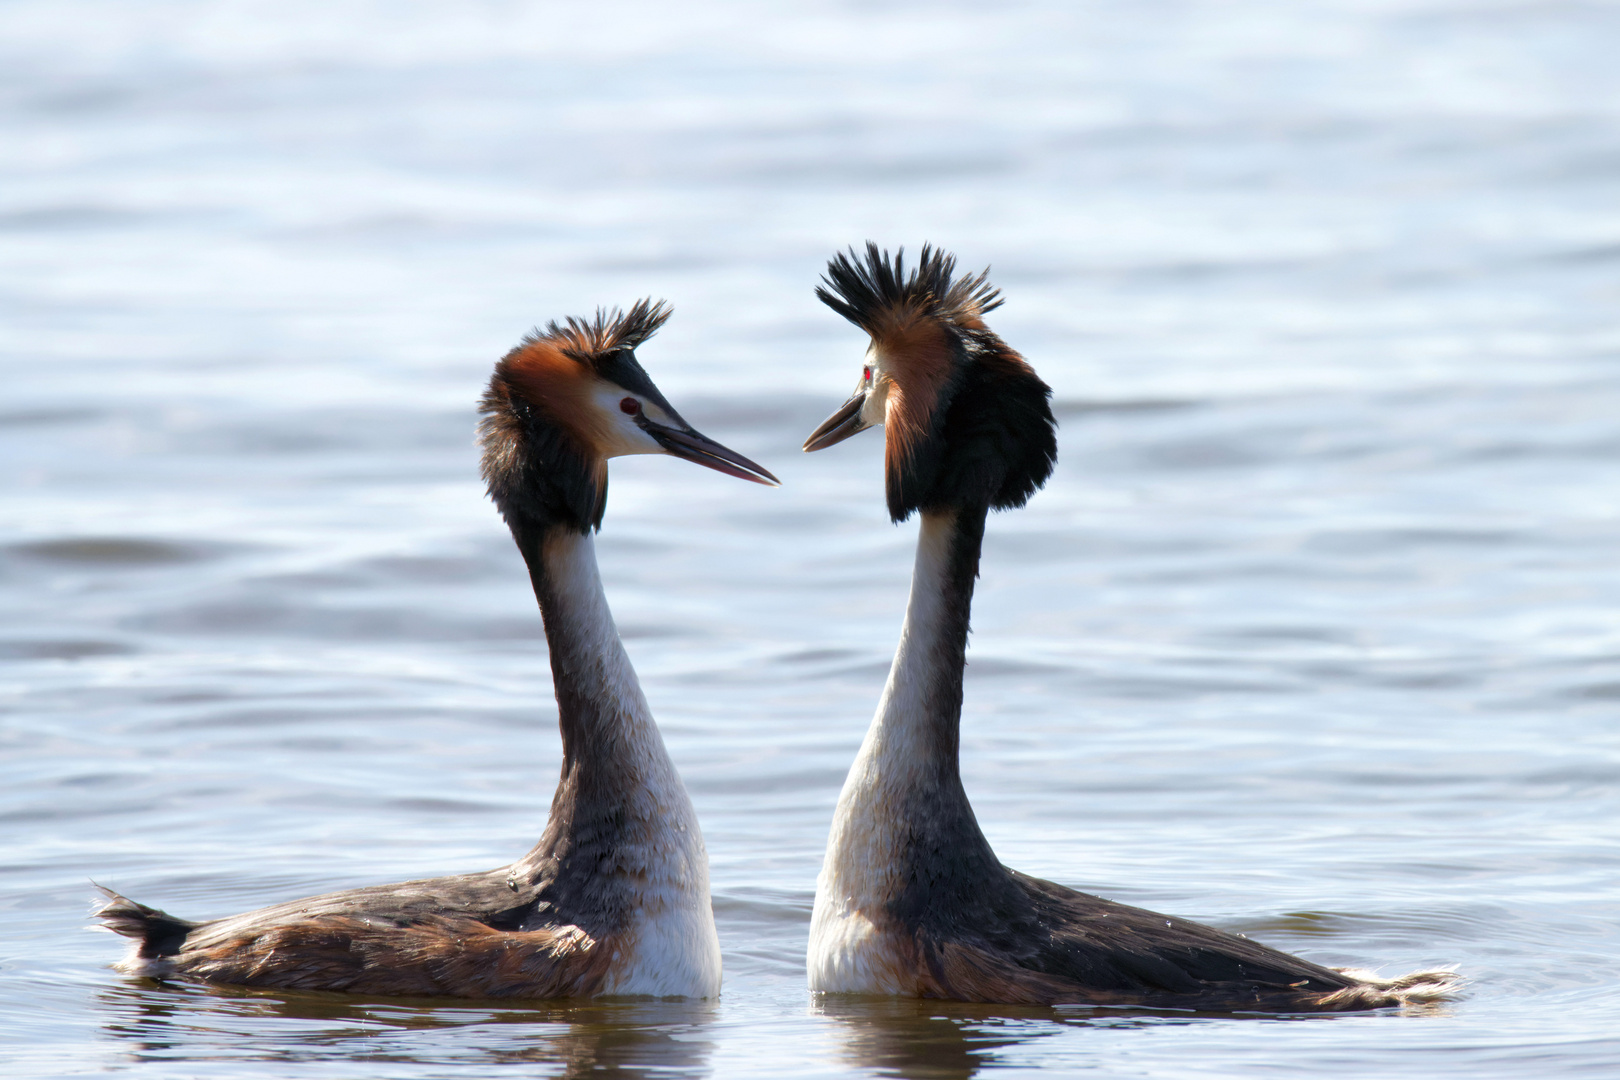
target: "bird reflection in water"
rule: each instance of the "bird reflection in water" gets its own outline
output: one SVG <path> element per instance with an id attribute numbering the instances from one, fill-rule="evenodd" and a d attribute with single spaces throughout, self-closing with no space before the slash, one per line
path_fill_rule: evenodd
<path id="1" fill-rule="evenodd" d="M 817 996 L 811 1007 L 815 1014 L 832 1020 L 842 1040 L 842 1056 L 848 1066 L 906 1080 L 966 1080 L 995 1062 L 995 1050 L 1055 1034 L 1052 1009 L 1042 1007 L 986 1006 L 954 1002 L 860 995 Z"/>
<path id="2" fill-rule="evenodd" d="M 517 1007 L 502 1001 L 480 1007 L 461 999 L 356 999 L 350 995 L 254 991 L 143 980 L 105 989 L 98 997 L 107 1017 L 102 1028 L 110 1038 L 127 1046 L 126 1059 L 133 1062 L 258 1061 L 352 1061 L 473 1065 L 529 1063 L 557 1067 L 549 1076 L 607 1078 L 695 1077 L 709 1075 L 714 1043 L 702 1033 L 716 1020 L 716 1005 L 701 1000 L 607 999 Z"/>
<path id="3" fill-rule="evenodd" d="M 841 1038 L 843 1060 L 848 1067 L 906 1080 L 968 1080 L 983 1069 L 1009 1066 L 996 1051 L 1084 1028 L 1162 1028 L 1166 1026 L 1233 1022 L 1233 1012 L 1134 1006 L 1078 1005 L 1036 1006 L 997 1005 L 860 995 L 816 995 L 811 1006 L 813 1014 L 830 1020 Z M 1324 1013 L 1241 1013 L 1244 1022 L 1331 1023 L 1356 1014 Z M 1399 1009 L 1403 1015 L 1444 1016 L 1450 1011 L 1442 1005 L 1429 1004 Z"/>

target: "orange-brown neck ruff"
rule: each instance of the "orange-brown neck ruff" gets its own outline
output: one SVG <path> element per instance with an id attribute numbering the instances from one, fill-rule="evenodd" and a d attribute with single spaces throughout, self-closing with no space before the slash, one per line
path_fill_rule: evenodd
<path id="1" fill-rule="evenodd" d="M 952 396 L 962 360 L 960 343 L 946 326 L 928 313 L 915 310 L 896 311 L 880 323 L 873 339 L 873 349 L 879 360 L 880 377 L 888 382 L 884 408 L 885 452 L 885 486 L 891 513 L 901 516 L 920 503 L 932 485 L 944 447 L 944 434 L 937 422 L 938 408 Z"/>
<path id="2" fill-rule="evenodd" d="M 590 398 L 597 379 L 591 366 L 565 351 L 563 343 L 553 339 L 540 339 L 517 347 L 501 361 L 498 371 L 514 392 L 570 438 L 584 455 L 600 459 L 612 436 Z"/>
<path id="3" fill-rule="evenodd" d="M 556 523 L 584 532 L 600 527 L 606 503 L 607 473 L 605 458 L 612 439 L 608 421 L 592 400 L 594 389 L 611 384 L 640 395 L 680 421 L 634 359 L 634 350 L 667 321 L 671 311 L 662 303 L 642 299 L 625 312 L 598 310 L 593 320 L 568 319 L 530 335 L 498 362 L 481 403 L 482 470 L 490 494 L 513 530 L 539 531 Z"/>

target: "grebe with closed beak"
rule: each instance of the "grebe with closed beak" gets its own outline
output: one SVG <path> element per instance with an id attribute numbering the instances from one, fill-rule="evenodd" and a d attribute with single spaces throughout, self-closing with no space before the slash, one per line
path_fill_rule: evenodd
<path id="1" fill-rule="evenodd" d="M 869 243 L 863 259 L 853 251 L 832 259 L 817 297 L 871 336 L 856 392 L 805 441 L 805 451 L 821 450 L 876 424 L 885 428 L 885 483 L 889 514 L 896 523 L 917 512 L 921 521 L 911 592 L 898 648 L 877 711 L 840 794 L 817 889 L 807 958 L 810 989 L 996 1003 L 1129 1005 L 1220 1010 L 1341 1011 L 1437 1000 L 1453 985 L 1450 972 L 1423 972 L 1392 980 L 1328 969 L 1210 927 L 1094 897 L 1014 871 L 1000 864 L 977 824 L 959 775 L 959 730 L 970 607 L 988 510 L 1019 508 L 1044 484 L 1057 461 L 1049 389 L 1025 360 L 987 327 L 983 316 L 1002 302 L 983 274 L 955 277 L 953 256 L 925 246 L 915 269 Z"/>
<path id="2" fill-rule="evenodd" d="M 482 476 L 525 561 L 546 629 L 562 739 L 562 773 L 541 840 L 522 860 L 496 870 L 336 892 L 203 923 L 181 920 L 103 889 L 109 900 L 97 914 L 108 928 L 135 940 L 121 971 L 144 976 L 180 976 L 240 986 L 389 995 L 540 998 L 631 994 L 714 997 L 721 986 L 721 959 L 710 899 L 707 855 L 691 801 L 662 741 L 605 601 L 592 543 L 607 501 L 607 459 L 620 455 L 666 453 L 744 479 L 774 486 L 776 479 L 759 465 L 694 431 L 659 392 L 636 359 L 635 350 L 669 318 L 669 308 L 643 300 L 629 310 L 551 324 L 530 336 L 498 362 L 481 404 Z"/>

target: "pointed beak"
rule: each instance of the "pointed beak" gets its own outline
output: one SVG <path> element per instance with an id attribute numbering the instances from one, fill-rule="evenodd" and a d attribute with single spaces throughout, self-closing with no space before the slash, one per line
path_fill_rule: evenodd
<path id="1" fill-rule="evenodd" d="M 770 486 L 779 486 L 780 482 L 775 476 L 758 464 L 691 429 L 681 429 L 656 423 L 641 416 L 638 420 L 643 430 L 671 455 L 702 465 L 731 476 Z"/>
<path id="2" fill-rule="evenodd" d="M 811 452 L 831 446 L 844 440 L 872 425 L 862 419 L 862 410 L 867 398 L 868 391 L 864 386 L 858 390 L 826 420 L 811 433 L 802 448 L 804 452 Z"/>

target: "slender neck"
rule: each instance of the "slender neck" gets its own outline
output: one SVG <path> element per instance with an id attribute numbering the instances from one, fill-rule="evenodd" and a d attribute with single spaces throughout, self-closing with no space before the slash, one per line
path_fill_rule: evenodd
<path id="1" fill-rule="evenodd" d="M 818 891 L 817 912 L 854 907 L 872 914 L 881 909 L 910 927 L 976 910 L 991 899 L 1007 906 L 1009 879 L 979 827 L 961 780 L 959 754 L 964 665 L 972 597 L 987 509 L 979 506 L 923 513 L 905 625 L 878 709 L 840 795 Z"/>
<path id="2" fill-rule="evenodd" d="M 662 746 L 633 668 L 621 642 L 602 587 L 591 535 L 563 526 L 551 526 L 535 535 L 521 534 L 517 540 L 528 567 L 545 628 L 558 705 L 565 775 L 572 763 L 598 760 L 622 745 L 623 738 L 650 737 Z"/>
<path id="3" fill-rule="evenodd" d="M 894 743 L 893 767 L 885 770 L 892 779 L 960 790 L 959 751 L 964 668 L 974 582 L 978 572 L 986 509 L 982 506 L 923 512 L 910 595 L 903 630 L 871 734 L 879 751 Z"/>
<path id="4" fill-rule="evenodd" d="M 923 513 L 906 621 L 878 710 L 839 796 L 816 894 L 810 937 L 813 960 L 821 949 L 839 950 L 841 916 L 854 911 L 905 936 L 960 933 L 964 926 L 993 926 L 1011 913 L 1027 913 L 1029 902 L 989 845 L 966 796 L 961 772 L 962 668 L 967 658 L 967 629 L 987 511 L 981 504 Z"/>
<path id="5" fill-rule="evenodd" d="M 707 860 L 694 810 L 661 737 L 609 611 L 597 567 L 592 537 L 568 526 L 554 525 L 539 530 L 512 529 L 528 566 L 545 625 L 556 694 L 563 753 L 561 773 L 545 828 L 536 846 L 508 870 L 515 901 L 541 903 L 550 918 L 576 922 L 596 933 L 627 927 L 637 911 L 674 910 L 708 912 Z"/>

